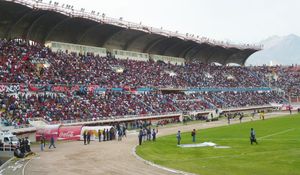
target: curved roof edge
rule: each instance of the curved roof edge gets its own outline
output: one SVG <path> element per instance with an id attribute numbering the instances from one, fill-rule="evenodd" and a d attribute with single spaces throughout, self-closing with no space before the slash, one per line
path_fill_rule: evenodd
<path id="1" fill-rule="evenodd" d="M 146 26 L 140 24 L 128 22 L 121 19 L 117 19 L 106 17 L 105 15 L 94 12 L 88 13 L 83 11 L 74 10 L 72 6 L 64 7 L 58 5 L 58 3 L 53 4 L 30 0 L 5 0 L 0 2 L 0 34 L 0 38 L 16 38 L 18 37 L 44 43 L 49 40 L 70 43 L 102 47 L 109 49 L 117 49 L 154 54 L 176 57 L 181 57 L 190 60 L 196 59 L 208 63 L 216 61 L 223 64 L 231 62 L 243 65 L 249 56 L 255 52 L 262 49 L 262 46 L 248 45 L 237 45 L 219 41 L 212 40 L 207 38 L 186 34 L 187 35 Z"/>
<path id="2" fill-rule="evenodd" d="M 84 11 L 80 11 L 73 8 L 73 5 L 69 8 L 61 7 L 58 3 L 56 4 L 45 3 L 40 0 L 37 1 L 33 0 L 3 0 L 21 4 L 31 8 L 36 9 L 54 11 L 65 15 L 71 17 L 78 17 L 87 19 L 95 21 L 101 23 L 109 24 L 130 29 L 138 30 L 142 31 L 161 35 L 169 37 L 175 37 L 184 40 L 188 40 L 193 41 L 197 43 L 206 43 L 212 45 L 216 45 L 221 46 L 225 48 L 232 48 L 232 47 L 240 49 L 251 49 L 258 50 L 262 49 L 262 45 L 239 44 L 235 44 L 227 42 L 210 39 L 206 37 L 200 37 L 193 34 L 181 34 L 176 31 L 176 32 L 161 29 L 147 26 L 143 25 L 140 23 L 135 23 L 123 20 L 122 18 L 118 19 L 105 16 L 105 14 L 100 14 L 93 11 L 90 13 Z"/>

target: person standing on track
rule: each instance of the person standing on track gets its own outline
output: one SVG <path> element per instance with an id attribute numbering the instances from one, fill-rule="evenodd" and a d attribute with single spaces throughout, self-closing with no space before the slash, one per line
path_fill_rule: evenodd
<path id="1" fill-rule="evenodd" d="M 87 139 L 87 135 L 86 131 L 84 131 L 83 136 L 84 141 L 84 145 L 86 145 Z"/>
<path id="2" fill-rule="evenodd" d="M 45 141 L 44 137 L 41 137 L 40 142 L 40 147 L 41 151 L 44 151 L 44 145 Z"/>
<path id="3" fill-rule="evenodd" d="M 151 128 L 149 127 L 150 128 L 146 128 L 147 138 L 148 141 L 152 140 L 151 139 Z"/>
<path id="4" fill-rule="evenodd" d="M 156 133 L 155 129 L 153 129 L 152 134 L 152 140 L 155 141 L 156 141 Z"/>
<path id="5" fill-rule="evenodd" d="M 121 141 L 122 139 L 122 135 L 123 135 L 121 127 L 117 132 L 118 136 L 118 141 Z"/>
<path id="6" fill-rule="evenodd" d="M 143 141 L 146 141 L 147 135 L 146 129 L 144 128 L 142 129 L 143 135 Z"/>
<path id="7" fill-rule="evenodd" d="M 46 139 L 44 135 L 45 134 L 42 134 L 43 144 L 44 149 L 46 144 Z"/>
<path id="8" fill-rule="evenodd" d="M 127 129 L 125 125 L 124 125 L 122 129 L 123 131 L 122 132 L 123 136 L 128 137 L 126 135 L 126 131 Z"/>
<path id="9" fill-rule="evenodd" d="M 142 145 L 143 134 L 143 130 L 141 129 L 140 129 L 138 137 L 139 141 L 139 145 Z"/>
<path id="10" fill-rule="evenodd" d="M 100 143 L 101 141 L 101 130 L 99 128 L 98 133 L 98 137 Z"/>
<path id="11" fill-rule="evenodd" d="M 87 131 L 87 144 L 90 144 L 91 135 L 90 131 Z"/>
<path id="12" fill-rule="evenodd" d="M 103 133 L 103 141 L 106 141 L 106 130 L 104 128 Z"/>
<path id="13" fill-rule="evenodd" d="M 110 134 L 108 129 L 106 129 L 106 138 L 108 142 L 110 139 L 109 134 Z"/>

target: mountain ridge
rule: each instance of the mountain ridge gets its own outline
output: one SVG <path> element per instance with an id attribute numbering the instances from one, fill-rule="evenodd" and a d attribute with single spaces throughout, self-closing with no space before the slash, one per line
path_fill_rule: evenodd
<path id="1" fill-rule="evenodd" d="M 277 36 L 272 36 L 266 39 L 262 40 L 259 44 L 263 44 L 264 46 L 263 50 L 257 52 L 251 55 L 248 59 L 246 63 L 246 65 L 264 65 L 262 64 L 270 65 L 271 62 L 274 65 L 279 65 L 277 64 L 285 65 L 300 64 L 300 37 L 294 34 L 289 34 L 291 35 L 281 36 L 283 37 Z"/>

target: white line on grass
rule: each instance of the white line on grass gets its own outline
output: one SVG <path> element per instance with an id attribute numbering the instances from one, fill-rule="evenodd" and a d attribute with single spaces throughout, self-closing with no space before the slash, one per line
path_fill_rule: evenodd
<path id="1" fill-rule="evenodd" d="M 290 150 L 270 150 L 272 151 L 268 151 L 250 152 L 245 152 L 238 154 L 228 155 L 214 156 L 206 157 L 202 157 L 186 159 L 162 159 L 162 161 L 177 162 L 197 161 L 200 160 L 216 159 L 223 158 L 241 158 L 245 156 L 249 157 L 250 156 L 258 156 L 268 154 L 269 156 L 269 154 L 273 155 L 274 153 L 287 152 Z"/>
<path id="2" fill-rule="evenodd" d="M 279 132 L 268 135 L 261 137 L 257 138 L 260 139 L 262 139 L 270 137 L 277 135 L 283 134 L 284 133 L 289 132 L 293 130 L 294 130 L 294 128 L 290 128 L 292 129 L 289 129 Z"/>
<path id="3" fill-rule="evenodd" d="M 154 167 L 170 172 L 175 174 L 190 175 L 196 175 L 192 173 L 191 173 L 178 170 L 170 168 L 165 167 L 154 163 L 150 161 L 144 159 L 138 155 L 137 155 L 136 151 L 136 147 L 139 145 L 137 145 L 133 147 L 131 152 L 138 160 L 142 161 L 147 164 Z"/>

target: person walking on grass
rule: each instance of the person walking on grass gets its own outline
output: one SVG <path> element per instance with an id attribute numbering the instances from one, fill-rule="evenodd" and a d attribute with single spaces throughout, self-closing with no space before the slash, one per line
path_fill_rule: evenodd
<path id="1" fill-rule="evenodd" d="M 180 145 L 181 138 L 181 134 L 180 129 L 177 133 L 176 137 L 177 139 L 177 145 Z"/>
<path id="2" fill-rule="evenodd" d="M 196 137 L 196 130 L 194 128 L 191 134 L 192 138 L 192 142 L 195 142 L 196 140 L 195 141 Z"/>
<path id="3" fill-rule="evenodd" d="M 251 145 L 255 142 L 257 145 L 258 143 L 256 139 L 256 135 L 255 132 L 253 128 L 251 128 L 250 135 L 250 141 Z"/>

